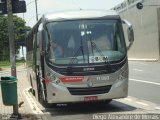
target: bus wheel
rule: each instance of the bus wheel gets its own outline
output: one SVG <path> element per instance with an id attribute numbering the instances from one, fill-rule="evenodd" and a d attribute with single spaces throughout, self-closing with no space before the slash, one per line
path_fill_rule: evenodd
<path id="1" fill-rule="evenodd" d="M 111 99 L 107 100 L 100 101 L 101 104 L 108 104 L 113 100 Z"/>
<path id="2" fill-rule="evenodd" d="M 40 86 L 39 95 L 38 93 L 39 97 L 38 96 L 39 100 L 39 101 L 43 107 L 47 108 L 51 108 L 52 106 L 53 105 L 49 103 L 44 99 L 43 94 L 42 88 Z"/>
<path id="3" fill-rule="evenodd" d="M 48 108 L 52 108 L 54 106 L 46 101 L 44 101 L 41 103 L 43 107 Z"/>
<path id="4" fill-rule="evenodd" d="M 29 91 L 35 96 L 35 90 L 33 88 L 32 79 L 30 75 L 30 83 L 31 87 Z"/>
<path id="5" fill-rule="evenodd" d="M 111 99 L 107 100 L 105 100 L 105 104 L 108 104 L 113 100 Z"/>
<path id="6" fill-rule="evenodd" d="M 32 88 L 30 88 L 29 91 L 34 97 L 35 95 L 35 90 Z"/>

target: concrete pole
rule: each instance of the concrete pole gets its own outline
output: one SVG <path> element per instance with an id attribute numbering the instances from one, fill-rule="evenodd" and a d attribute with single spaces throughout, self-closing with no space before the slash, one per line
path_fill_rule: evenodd
<path id="1" fill-rule="evenodd" d="M 35 0 L 36 13 L 36 21 L 38 21 L 38 13 L 37 4 L 37 0 Z"/>
<path id="2" fill-rule="evenodd" d="M 9 41 L 10 55 L 11 70 L 11 75 L 16 77 L 17 76 L 16 73 L 16 63 L 15 48 L 15 41 L 14 36 L 15 38 L 14 33 L 13 21 L 12 6 L 12 0 L 7 0 L 7 4 L 8 16 L 8 27 Z M 13 114 L 18 115 L 18 102 L 17 105 L 13 105 Z"/>

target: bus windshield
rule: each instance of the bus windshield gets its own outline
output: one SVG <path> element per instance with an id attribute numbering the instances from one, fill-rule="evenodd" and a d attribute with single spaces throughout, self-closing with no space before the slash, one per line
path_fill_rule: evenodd
<path id="1" fill-rule="evenodd" d="M 126 48 L 124 36 L 122 27 L 121 22 L 120 20 L 101 20 L 103 19 L 94 20 L 90 19 L 92 20 L 82 20 L 60 21 L 55 21 L 47 23 L 46 25 L 48 37 L 46 44 L 46 48 L 48 56 L 49 61 L 53 64 L 86 64 L 93 63 L 91 64 L 98 63 L 111 62 L 121 60 L 126 54 Z"/>

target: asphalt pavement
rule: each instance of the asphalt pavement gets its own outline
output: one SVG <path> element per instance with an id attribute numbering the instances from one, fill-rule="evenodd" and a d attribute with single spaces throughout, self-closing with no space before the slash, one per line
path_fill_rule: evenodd
<path id="1" fill-rule="evenodd" d="M 66 106 L 60 105 L 57 107 L 49 108 L 45 108 L 38 103 L 33 96 L 29 91 L 29 87 L 25 70 L 17 70 L 18 72 L 19 87 L 18 87 L 22 97 L 19 101 L 24 100 L 24 105 L 20 108 L 20 112 L 26 115 L 29 111 L 30 112 L 32 116 L 37 116 L 42 119 L 45 118 L 44 120 L 96 120 L 100 120 L 108 118 L 113 119 L 116 117 L 120 117 L 122 118 L 126 116 L 127 115 L 130 117 L 137 119 L 142 119 L 147 116 L 150 117 L 150 116 L 156 118 L 153 120 L 159 120 L 160 118 L 160 97 L 159 93 L 160 89 L 160 81 L 159 83 L 160 77 L 159 73 L 160 69 L 160 63 L 158 62 L 147 62 L 133 61 L 129 61 L 129 69 L 130 73 L 129 82 L 129 95 L 127 98 L 117 99 L 113 100 L 110 104 L 103 104 L 95 103 L 89 104 L 83 103 L 85 104 L 70 104 Z M 0 106 L 0 111 L 3 113 L 7 114 L 7 110 L 8 108 L 4 106 Z M 6 71 L 4 74 L 4 72 L 0 72 L 0 76 L 4 76 L 10 73 Z M 155 115 L 151 116 L 154 112 Z M 23 108 L 27 108 L 26 110 Z M 12 111 L 11 109 L 10 112 Z M 109 117 L 112 116 L 111 118 Z"/>
<path id="2" fill-rule="evenodd" d="M 158 104 L 160 104 L 160 92 L 159 94 L 160 88 L 160 62 L 151 62 L 133 61 L 129 61 L 129 72 L 130 70 L 129 79 L 129 96 L 131 96 L 148 101 Z"/>

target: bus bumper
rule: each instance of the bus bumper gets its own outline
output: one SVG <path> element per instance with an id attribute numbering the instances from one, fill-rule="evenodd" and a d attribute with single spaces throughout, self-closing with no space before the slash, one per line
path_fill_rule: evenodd
<path id="1" fill-rule="evenodd" d="M 124 79 L 122 80 L 117 80 L 113 83 L 111 88 L 109 92 L 107 93 L 102 94 L 86 95 L 71 95 L 67 88 L 64 86 L 58 85 L 53 83 L 49 84 L 49 86 L 47 88 L 48 93 L 47 95 L 47 99 L 48 103 L 65 103 L 72 102 L 70 103 L 75 102 L 83 102 L 85 101 L 85 97 L 92 96 L 97 96 L 97 101 L 104 100 L 114 99 L 127 97 L 128 93 L 128 79 Z"/>

